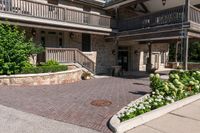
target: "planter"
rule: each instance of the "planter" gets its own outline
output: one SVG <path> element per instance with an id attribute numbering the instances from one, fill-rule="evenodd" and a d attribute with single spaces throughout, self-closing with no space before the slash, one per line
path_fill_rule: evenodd
<path id="1" fill-rule="evenodd" d="M 176 102 L 159 108 L 146 113 L 138 116 L 132 119 L 122 122 L 120 122 L 120 121 L 117 114 L 118 114 L 125 111 L 125 107 L 121 110 L 115 115 L 113 116 L 109 122 L 109 125 L 112 131 L 118 133 L 122 133 L 127 131 L 131 129 L 141 125 L 152 120 L 168 113 L 172 111 L 182 107 L 199 99 L 200 99 L 200 94 L 198 94 L 193 96 L 192 96 L 181 100 Z M 139 99 L 129 104 L 132 105 L 141 101 L 145 99 L 149 95 L 145 95 Z"/>
<path id="2" fill-rule="evenodd" d="M 12 75 L 8 76 L 6 75 L 4 76 L 0 76 L 0 85 L 49 85 L 60 84 L 71 83 L 76 82 L 81 80 L 81 76 L 83 72 L 83 70 L 81 69 L 74 69 L 76 70 L 71 70 L 60 72 L 50 73 L 32 74 L 24 74 Z"/>

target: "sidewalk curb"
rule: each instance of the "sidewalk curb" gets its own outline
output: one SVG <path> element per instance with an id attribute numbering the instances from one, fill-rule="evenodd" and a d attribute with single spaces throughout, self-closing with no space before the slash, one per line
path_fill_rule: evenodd
<path id="1" fill-rule="evenodd" d="M 192 96 L 181 100 L 176 102 L 162 107 L 152 111 L 136 117 L 132 119 L 128 120 L 124 122 L 120 122 L 120 121 L 117 116 L 118 115 L 115 115 L 111 118 L 109 122 L 109 126 L 113 132 L 118 133 L 123 133 L 134 128 L 152 120 L 162 116 L 170 112 L 182 107 L 195 101 L 199 99 L 200 99 L 200 94 L 199 94 Z M 125 109 L 123 107 L 123 109 L 118 112 L 120 112 Z"/>

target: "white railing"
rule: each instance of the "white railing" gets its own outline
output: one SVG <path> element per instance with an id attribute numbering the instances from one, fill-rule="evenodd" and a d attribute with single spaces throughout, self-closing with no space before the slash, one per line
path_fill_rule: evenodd
<path id="1" fill-rule="evenodd" d="M 50 60 L 54 60 L 59 62 L 60 63 L 77 63 L 89 70 L 90 72 L 95 73 L 95 63 L 79 50 L 74 48 L 46 48 L 45 53 L 45 55 L 46 61 Z"/>
<path id="2" fill-rule="evenodd" d="M 35 2 L 27 0 L 0 0 L 0 12 L 10 13 L 18 15 L 29 16 L 40 18 L 48 19 L 50 20 L 54 20 L 68 22 L 93 26 L 103 27 L 110 28 L 110 19 L 112 19 L 108 16 L 95 14 L 88 12 L 75 10 L 61 7 L 55 5 L 39 3 L 40 2 Z"/>

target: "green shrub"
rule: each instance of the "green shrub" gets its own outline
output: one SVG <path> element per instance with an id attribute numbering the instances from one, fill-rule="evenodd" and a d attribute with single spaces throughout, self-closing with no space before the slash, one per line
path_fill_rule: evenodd
<path id="1" fill-rule="evenodd" d="M 128 106 L 124 112 L 119 114 L 118 113 L 118 117 L 121 121 L 122 122 L 128 120 L 137 116 L 145 113 L 158 108 L 169 104 L 187 97 L 200 93 L 200 71 L 185 71 L 181 70 L 179 71 L 175 70 L 177 71 L 171 71 L 168 80 L 164 80 L 160 79 L 160 75 L 158 74 L 151 74 L 150 77 L 152 91 L 149 97 L 148 97 L 143 101 L 136 104 L 132 106 Z"/>
<path id="2" fill-rule="evenodd" d="M 40 65 L 44 66 L 58 66 L 60 64 L 56 61 L 54 60 L 50 60 L 46 62 Z"/>
<path id="3" fill-rule="evenodd" d="M 9 75 L 12 74 L 19 73 L 21 72 L 23 67 L 29 62 L 29 58 L 32 54 L 36 54 L 42 51 L 42 48 L 38 46 L 35 45 L 31 39 L 26 39 L 25 34 L 25 32 L 21 32 L 17 27 L 6 24 L 0 24 L 0 75 L 3 74 Z"/>
<path id="4" fill-rule="evenodd" d="M 58 66 L 55 65 L 53 66 L 44 66 L 30 67 L 23 68 L 22 72 L 20 73 L 25 74 L 31 74 L 44 73 L 55 72 L 64 71 L 68 70 L 68 67 L 65 65 L 56 65 Z"/>

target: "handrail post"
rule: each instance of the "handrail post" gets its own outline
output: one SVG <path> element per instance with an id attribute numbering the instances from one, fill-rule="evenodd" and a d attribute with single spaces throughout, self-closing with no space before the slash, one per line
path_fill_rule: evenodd
<path id="1" fill-rule="evenodd" d="M 74 50 L 74 63 L 77 63 L 77 59 L 76 61 L 77 57 L 77 50 Z"/>
<path id="2" fill-rule="evenodd" d="M 45 48 L 45 62 L 49 61 L 48 60 L 47 58 L 48 54 L 48 52 L 47 54 L 48 50 L 49 49 Z"/>

